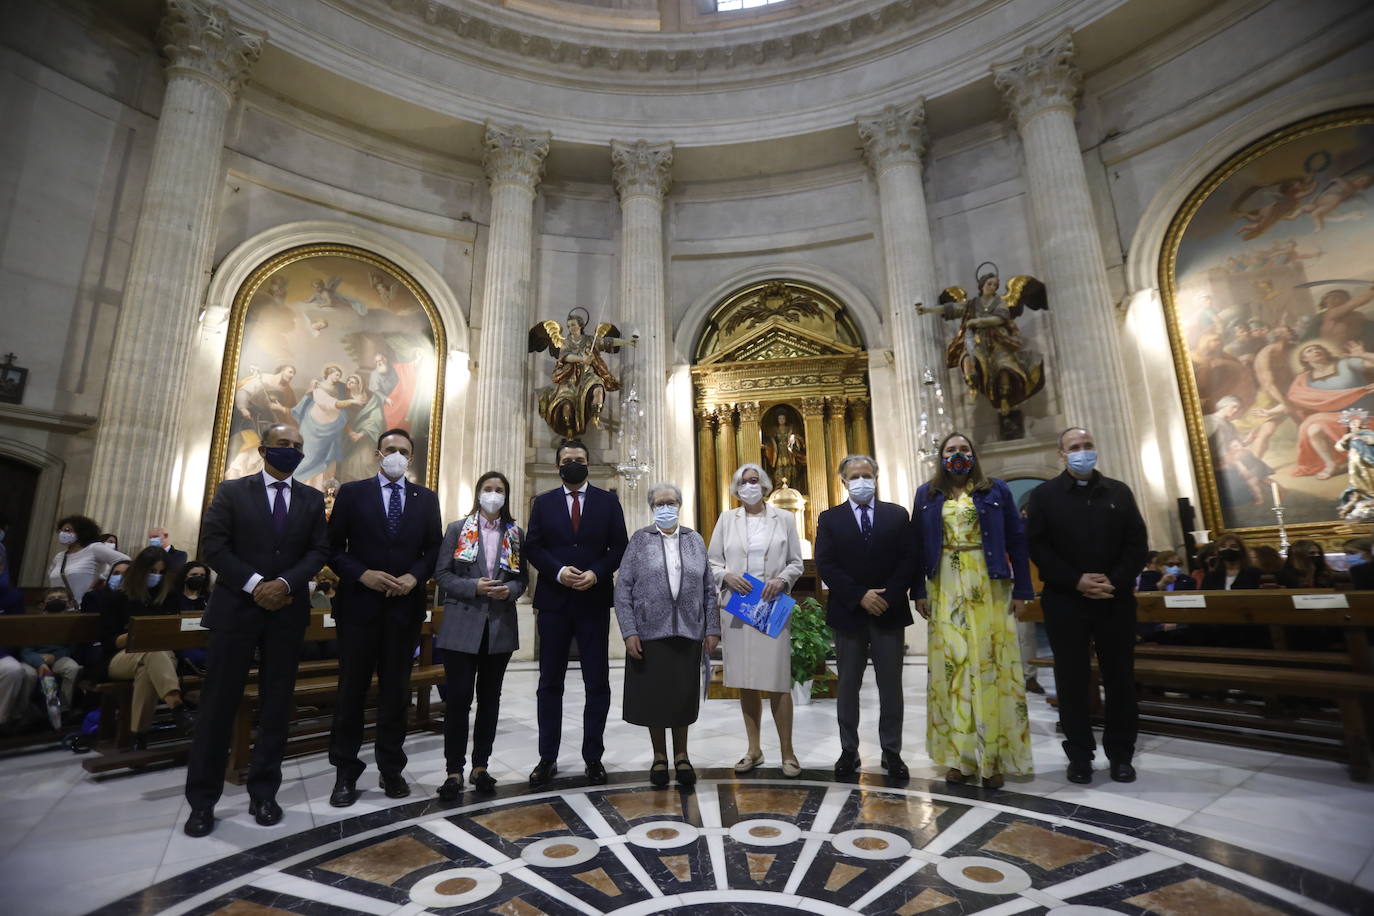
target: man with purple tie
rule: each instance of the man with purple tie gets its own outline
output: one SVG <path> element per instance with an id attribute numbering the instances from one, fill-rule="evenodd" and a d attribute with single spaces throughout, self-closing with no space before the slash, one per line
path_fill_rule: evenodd
<path id="1" fill-rule="evenodd" d="M 604 728 L 611 701 L 608 658 L 610 608 L 613 598 L 613 575 L 619 566 L 628 540 L 622 508 L 616 495 L 588 484 L 588 450 L 579 439 L 563 440 L 554 454 L 564 485 L 539 495 L 533 502 L 526 539 L 527 558 L 540 574 L 533 600 L 539 637 L 539 679 L 537 693 L 539 762 L 530 775 L 531 786 L 543 786 L 556 775 L 562 724 L 562 700 L 571 644 L 576 639 L 585 691 L 582 751 L 587 779 L 594 784 L 606 783 L 607 776 L 602 761 Z"/>
<path id="2" fill-rule="evenodd" d="M 323 494 L 290 477 L 303 459 L 301 432 L 291 424 L 275 424 L 264 433 L 259 451 L 265 463 L 262 473 L 221 483 L 203 520 L 201 543 L 202 556 L 219 577 L 202 620 L 210 633 L 205 683 L 188 763 L 185 794 L 192 810 L 183 830 L 191 837 L 205 836 L 215 828 L 214 807 L 222 793 L 232 729 L 256 651 L 259 656 L 259 725 L 248 774 L 249 812 L 262 827 L 278 824 L 283 816 L 276 799 L 293 703 L 294 686 L 301 645 L 310 614 L 309 580 L 323 567 L 328 554 Z"/>

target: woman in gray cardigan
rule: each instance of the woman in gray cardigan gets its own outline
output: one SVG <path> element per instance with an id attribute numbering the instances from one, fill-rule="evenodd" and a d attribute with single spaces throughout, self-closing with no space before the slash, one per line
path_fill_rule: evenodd
<path id="1" fill-rule="evenodd" d="M 434 644 L 442 651 L 447 687 L 445 723 L 445 751 L 448 777 L 437 793 L 443 800 L 455 800 L 461 795 L 468 738 L 468 716 L 475 692 L 478 707 L 473 731 L 471 783 L 478 791 L 491 792 L 497 781 L 486 771 L 497 727 L 501 688 L 506 667 L 518 643 L 516 602 L 528 586 L 528 567 L 523 557 L 524 532 L 514 523 L 508 504 L 509 483 L 502 473 L 490 470 L 478 479 L 473 509 L 465 519 L 449 524 L 433 576 L 444 595 L 444 616 Z"/>
<path id="2" fill-rule="evenodd" d="M 720 636 L 714 577 L 707 559 L 706 544 L 697 532 L 679 525 L 681 490 L 671 483 L 656 483 L 648 489 L 648 501 L 654 515 L 654 524 L 635 532 L 630 539 L 615 580 L 614 605 L 627 653 L 623 711 L 625 721 L 649 728 L 654 755 L 649 779 L 654 786 L 666 786 L 669 780 L 665 729 L 672 728 L 676 779 L 681 786 L 691 786 L 697 777 L 687 754 L 687 727 L 697 720 L 701 687 L 702 656 L 714 651 Z"/>

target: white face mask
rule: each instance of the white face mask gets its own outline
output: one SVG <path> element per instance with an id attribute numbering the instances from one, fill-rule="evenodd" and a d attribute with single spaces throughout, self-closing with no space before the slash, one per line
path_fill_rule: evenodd
<path id="1" fill-rule="evenodd" d="M 484 491 L 478 495 L 479 504 L 484 512 L 492 515 L 497 514 L 505 504 L 505 494 L 493 491 Z"/>
<path id="2" fill-rule="evenodd" d="M 75 532 L 63 531 L 58 534 L 59 543 L 66 545 L 70 545 L 76 542 L 77 538 Z"/>
<path id="3" fill-rule="evenodd" d="M 398 452 L 386 454 L 382 459 L 380 465 L 383 474 L 391 480 L 398 480 L 404 475 L 409 466 L 410 458 Z"/>
<path id="4" fill-rule="evenodd" d="M 738 489 L 738 494 L 741 501 L 748 505 L 756 505 L 763 497 L 761 484 L 757 483 L 742 483 Z"/>
<path id="5" fill-rule="evenodd" d="M 857 477 L 848 481 L 849 493 L 856 503 L 866 503 L 873 498 L 876 488 L 876 482 L 870 478 Z"/>
<path id="6" fill-rule="evenodd" d="M 654 508 L 653 511 L 654 520 L 657 527 L 662 530 L 669 531 L 676 527 L 678 523 L 679 514 L 679 510 L 677 506 L 669 505 L 662 505 Z"/>

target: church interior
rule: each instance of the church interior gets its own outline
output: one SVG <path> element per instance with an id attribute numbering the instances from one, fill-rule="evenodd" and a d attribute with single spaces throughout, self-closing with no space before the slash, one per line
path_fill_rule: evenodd
<path id="1" fill-rule="evenodd" d="M 10 0 L 0 6 L 0 276 L 9 292 L 0 308 L 0 662 L 39 670 L 0 720 L 0 886 L 30 914 L 846 914 L 1374 914 L 1374 582 L 1364 584 L 1374 512 L 1374 147 L 1374 5 L 1351 0 Z M 883 499 L 913 514 L 955 431 L 1026 516 L 1032 491 L 1068 480 L 1065 434 L 1090 432 L 1102 474 L 1129 487 L 1148 535 L 1149 559 L 1131 573 L 1190 583 L 1136 593 L 1137 779 L 1066 782 L 1054 662 L 1040 601 L 1018 611 L 1032 770 L 997 787 L 952 781 L 926 747 L 933 632 L 919 616 L 900 634 L 906 780 L 878 765 L 879 686 L 862 683 L 860 772 L 835 780 L 837 660 L 833 647 L 791 690 L 800 778 L 790 778 L 766 714 L 760 767 L 731 769 L 745 742 L 737 692 L 715 668 L 692 731 L 696 785 L 651 786 L 643 730 L 621 720 L 627 646 L 612 612 L 604 784 L 568 769 L 584 684 L 568 674 L 561 775 L 534 787 L 542 631 L 524 595 L 491 760 L 497 791 L 436 798 L 445 776 L 441 597 L 419 631 L 408 711 L 409 797 L 367 789 L 351 809 L 330 806 L 329 736 L 340 671 L 328 654 L 299 663 L 277 826 L 254 824 L 245 783 L 260 685 L 245 687 L 214 835 L 183 836 L 188 731 L 168 705 L 131 733 L 129 684 L 76 673 L 60 694 L 40 647 L 99 644 L 100 623 L 76 593 L 110 588 L 111 553 L 78 590 L 67 575 L 69 519 L 85 519 L 126 558 L 160 545 L 215 578 L 202 521 L 222 485 L 269 474 L 273 430 L 300 429 L 304 459 L 291 474 L 334 506 L 349 483 L 376 478 L 383 433 L 406 430 L 409 482 L 436 492 L 444 526 L 475 513 L 484 472 L 503 473 L 509 514 L 523 527 L 539 495 L 562 488 L 564 439 L 586 448 L 589 485 L 617 495 L 631 535 L 654 525 L 658 481 L 676 491 L 682 529 L 705 538 L 740 504 L 740 469 L 765 471 L 767 505 L 791 521 L 804 565 L 791 594 L 827 605 L 821 514 L 851 499 L 841 462 L 862 455 Z M 206 677 L 201 611 L 169 609 L 137 634 L 147 651 L 176 652 L 188 708 Z M 307 644 L 329 643 L 339 569 L 312 575 Z M 1237 544 L 1260 585 L 1247 593 L 1223 560 Z"/>

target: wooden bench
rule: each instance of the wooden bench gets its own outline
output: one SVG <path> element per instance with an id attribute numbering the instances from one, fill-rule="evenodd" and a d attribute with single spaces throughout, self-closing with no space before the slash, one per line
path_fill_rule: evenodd
<path id="1" fill-rule="evenodd" d="M 0 645 L 16 650 L 26 646 L 45 645 L 87 645 L 98 641 L 101 635 L 99 614 L 68 613 L 48 614 L 35 611 L 19 615 L 0 615 Z M 46 727 L 37 731 L 0 740 L 0 751 L 4 751 L 59 742 L 61 734 Z"/>
<path id="2" fill-rule="evenodd" d="M 1145 693 L 1141 698 L 1141 730 L 1348 760 L 1353 778 L 1369 779 L 1374 769 L 1370 735 L 1374 733 L 1374 660 L 1370 658 L 1368 631 L 1374 624 L 1374 592 L 1333 593 L 1328 590 L 1187 591 L 1188 600 L 1161 593 L 1139 593 L 1137 616 L 1142 623 L 1195 623 L 1215 627 L 1258 626 L 1270 629 L 1273 642 L 1285 643 L 1288 630 L 1317 627 L 1340 631 L 1345 643 L 1345 652 L 1291 650 L 1280 647 L 1262 648 L 1138 645 L 1134 669 L 1138 686 L 1165 689 L 1163 698 Z M 1294 697 L 1334 702 L 1340 717 L 1327 721 L 1322 715 L 1294 708 Z M 1222 690 L 1221 696 L 1170 696 L 1168 690 Z M 1032 603 L 1020 619 L 1043 620 L 1039 603 Z M 1346 603 L 1347 607 L 1297 607 L 1305 601 Z M 1201 599 L 1203 607 L 1179 606 Z M 1052 659 L 1036 659 L 1035 664 L 1052 664 Z"/>

